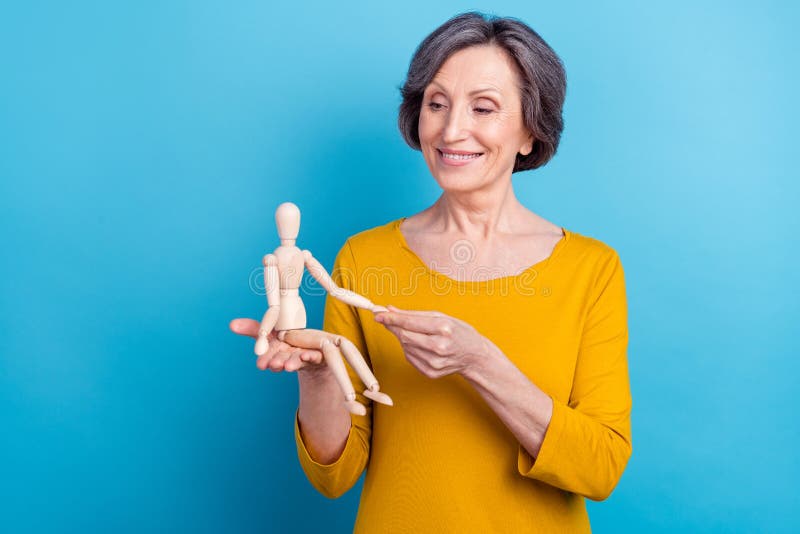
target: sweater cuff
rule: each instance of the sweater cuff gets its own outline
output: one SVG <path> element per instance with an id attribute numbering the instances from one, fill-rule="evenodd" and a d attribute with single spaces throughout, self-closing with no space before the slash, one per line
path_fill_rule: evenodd
<path id="1" fill-rule="evenodd" d="M 299 460 L 304 468 L 310 468 L 322 475 L 330 473 L 347 460 L 347 457 L 357 453 L 357 447 L 353 447 L 353 442 L 356 438 L 354 430 L 354 425 L 351 425 L 344 449 L 338 458 L 333 462 L 329 464 L 322 464 L 314 460 L 311 456 L 303 441 L 299 426 L 298 412 L 295 416 L 294 430 Z"/>
<path id="2" fill-rule="evenodd" d="M 352 487 L 361 475 L 368 459 L 369 451 L 369 443 L 364 440 L 363 431 L 353 423 L 353 419 L 351 416 L 351 425 L 344 448 L 339 458 L 329 464 L 322 464 L 312 459 L 303 441 L 300 431 L 298 416 L 296 411 L 295 418 L 295 436 L 298 457 L 302 467 L 309 481 L 320 493 L 329 498 L 336 498 L 342 495 Z"/>
<path id="3" fill-rule="evenodd" d="M 569 409 L 557 400 L 551 397 L 553 401 L 553 413 L 538 454 L 535 459 L 519 444 L 518 449 L 518 472 L 523 476 L 547 482 L 549 474 L 557 472 L 556 464 L 558 460 L 558 452 L 560 448 L 560 442 L 565 424 L 565 411 Z"/>

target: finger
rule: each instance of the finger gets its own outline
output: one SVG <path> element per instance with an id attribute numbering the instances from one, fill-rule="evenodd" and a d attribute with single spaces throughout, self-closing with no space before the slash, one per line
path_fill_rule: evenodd
<path id="1" fill-rule="evenodd" d="M 272 357 L 268 356 L 269 352 L 265 354 L 258 357 L 256 364 L 257 368 L 261 370 L 266 370 L 269 364 Z"/>
<path id="2" fill-rule="evenodd" d="M 258 368 L 262 370 L 266 370 L 270 366 L 272 361 L 279 352 L 276 347 L 271 344 L 269 348 L 266 353 L 258 357 L 256 364 Z"/>
<path id="3" fill-rule="evenodd" d="M 439 337 L 407 330 L 397 327 L 387 327 L 395 336 L 399 340 L 405 351 L 412 350 L 433 355 L 438 354 L 436 344 Z"/>
<path id="4" fill-rule="evenodd" d="M 260 369 L 265 370 L 268 366 L 273 357 L 279 352 L 284 345 L 280 342 L 276 340 L 270 340 L 268 347 L 265 353 L 259 356 L 257 360 L 257 365 Z"/>
<path id="5" fill-rule="evenodd" d="M 421 316 L 414 314 L 390 312 L 376 315 L 375 318 L 376 321 L 387 326 L 393 326 L 408 330 L 426 334 L 443 334 L 441 321 L 436 320 L 432 320 L 430 316 Z"/>
<path id="6" fill-rule="evenodd" d="M 384 325 L 389 332 L 393 334 L 396 337 L 402 342 L 400 339 L 401 332 L 404 330 L 400 328 L 392 325 Z"/>
<path id="7" fill-rule="evenodd" d="M 296 371 L 308 364 L 302 361 L 301 356 L 301 352 L 297 353 L 293 353 L 291 357 L 287 360 L 284 366 L 285 371 L 292 372 Z"/>
<path id="8" fill-rule="evenodd" d="M 286 371 L 296 371 L 307 366 L 320 364 L 323 360 L 322 354 L 318 351 L 310 350 L 301 350 L 293 354 L 284 366 Z"/>
<path id="9" fill-rule="evenodd" d="M 434 370 L 430 366 L 426 360 L 418 355 L 412 351 L 408 352 L 408 350 L 405 354 L 406 360 L 418 371 L 425 376 L 429 378 L 433 378 L 432 374 Z"/>
<path id="10" fill-rule="evenodd" d="M 436 317 L 442 317 L 445 315 L 440 312 L 436 311 L 416 310 L 407 310 L 398 308 L 392 305 L 387 305 L 387 309 L 392 312 L 408 314 L 412 314 L 429 316 Z"/>
<path id="11" fill-rule="evenodd" d="M 305 363 L 318 365 L 324 363 L 324 356 L 322 352 L 315 350 L 304 350 L 300 355 L 300 359 Z"/>
<path id="12" fill-rule="evenodd" d="M 404 340 L 404 345 L 411 346 L 432 353 L 437 353 L 436 349 L 437 337 L 432 335 L 420 333 L 409 330 L 400 330 L 399 339 Z"/>
<path id="13" fill-rule="evenodd" d="M 405 353 L 406 359 L 410 364 L 426 377 L 434 379 L 452 374 L 457 371 L 457 367 L 448 364 L 446 360 L 440 357 L 435 356 L 431 357 L 429 353 L 422 353 L 412 350 Z"/>
<path id="14" fill-rule="evenodd" d="M 240 318 L 232 320 L 229 325 L 230 330 L 237 334 L 257 338 L 260 326 L 259 322 L 252 319 Z"/>
<path id="15" fill-rule="evenodd" d="M 261 370 L 266 370 L 275 356 L 284 351 L 291 350 L 289 346 L 282 342 L 272 337 L 269 341 L 269 345 L 266 352 L 258 358 L 257 365 Z"/>
<path id="16" fill-rule="evenodd" d="M 284 370 L 286 362 L 291 358 L 293 354 L 299 354 L 300 350 L 296 349 L 291 351 L 281 351 L 275 355 L 269 363 L 269 369 L 274 372 L 279 372 Z"/>

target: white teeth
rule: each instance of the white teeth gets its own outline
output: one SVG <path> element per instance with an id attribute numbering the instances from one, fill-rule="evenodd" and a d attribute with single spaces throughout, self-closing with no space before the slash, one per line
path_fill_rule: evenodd
<path id="1" fill-rule="evenodd" d="M 477 153 L 471 154 L 454 154 L 442 152 L 441 153 L 444 158 L 455 160 L 466 160 L 476 158 L 481 155 Z"/>

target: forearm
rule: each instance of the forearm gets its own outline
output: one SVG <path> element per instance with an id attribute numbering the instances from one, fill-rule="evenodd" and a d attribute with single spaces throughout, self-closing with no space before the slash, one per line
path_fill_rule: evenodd
<path id="1" fill-rule="evenodd" d="M 589 358 L 580 361 L 572 391 L 580 401 L 580 410 L 555 397 L 551 397 L 530 381 L 500 350 L 493 346 L 482 352 L 481 357 L 461 371 L 462 376 L 471 384 L 519 441 L 518 468 L 520 474 L 597 501 L 605 499 L 610 495 L 622 475 L 632 450 L 630 439 L 630 416 L 631 401 L 628 384 L 625 353 L 625 339 L 621 338 L 615 347 L 604 347 L 604 353 L 593 352 L 600 364 Z M 589 368 L 586 361 L 596 365 Z M 581 354 L 586 357 L 587 348 Z"/>
<path id="2" fill-rule="evenodd" d="M 535 459 L 538 454 L 553 413 L 553 403 L 551 397 L 530 381 L 495 345 L 491 345 L 486 354 L 479 358 L 461 374 L 471 384 L 514 435 L 525 450 Z"/>
<path id="3" fill-rule="evenodd" d="M 313 460 L 321 464 L 330 464 L 340 457 L 346 444 L 351 425 L 350 414 L 343 402 L 343 394 L 333 374 L 326 368 L 307 370 L 301 369 L 298 373 L 299 395 L 298 420 L 302 437 L 308 451 Z"/>

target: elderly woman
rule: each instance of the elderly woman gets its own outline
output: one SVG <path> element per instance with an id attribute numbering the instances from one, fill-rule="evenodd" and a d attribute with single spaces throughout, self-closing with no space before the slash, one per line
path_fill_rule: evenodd
<path id="1" fill-rule="evenodd" d="M 539 35 L 518 20 L 467 13 L 447 21 L 421 43 L 410 64 L 399 114 L 400 131 L 410 146 L 421 151 L 443 194 L 424 212 L 351 236 L 338 255 L 334 269 L 338 284 L 392 307 L 375 315 L 328 298 L 323 329 L 350 338 L 367 358 L 396 405 L 388 407 L 357 398 L 368 407 L 366 416 L 351 415 L 342 402 L 342 393 L 318 352 L 296 349 L 275 341 L 257 363 L 261 369 L 299 371 L 300 395 L 295 432 L 300 461 L 311 483 L 326 496 L 337 497 L 349 489 L 368 466 L 355 532 L 590 532 L 584 497 L 602 501 L 613 491 L 631 454 L 630 421 L 631 400 L 627 368 L 627 311 L 623 271 L 617 252 L 600 241 L 559 227 L 525 208 L 514 195 L 512 173 L 542 166 L 555 154 L 562 128 L 565 73 L 558 57 Z M 259 323 L 239 319 L 232 326 L 237 333 L 254 335 Z"/>

